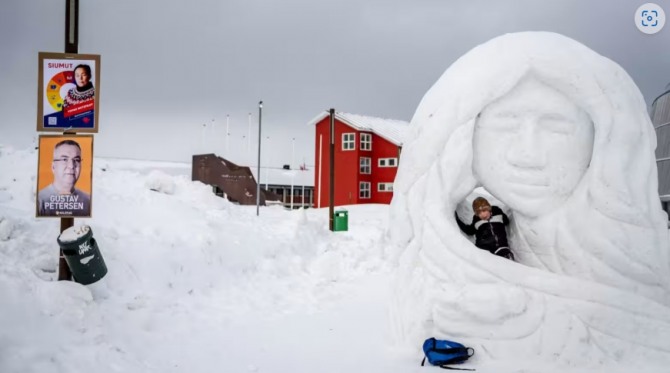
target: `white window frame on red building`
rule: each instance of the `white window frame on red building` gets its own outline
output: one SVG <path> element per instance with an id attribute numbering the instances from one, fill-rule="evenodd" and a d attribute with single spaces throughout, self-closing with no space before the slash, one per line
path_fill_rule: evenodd
<path id="1" fill-rule="evenodd" d="M 359 185 L 359 198 L 364 199 L 370 199 L 371 197 L 371 183 L 369 182 L 360 182 Z"/>
<path id="2" fill-rule="evenodd" d="M 362 174 L 371 174 L 371 168 L 372 170 L 371 163 L 371 158 L 367 157 L 360 157 L 359 166 L 359 173 Z"/>
<path id="3" fill-rule="evenodd" d="M 360 150 L 365 151 L 371 151 L 372 149 L 372 135 L 368 133 L 360 133 Z"/>
<path id="4" fill-rule="evenodd" d="M 355 133 L 343 133 L 342 136 L 342 150 L 345 151 L 355 150 L 356 138 Z M 350 139 L 348 138 L 351 137 Z"/>
<path id="5" fill-rule="evenodd" d="M 393 183 L 391 182 L 379 182 L 381 183 L 377 183 L 378 188 L 376 189 L 380 192 L 393 192 Z"/>
<path id="6" fill-rule="evenodd" d="M 398 163 L 397 158 L 393 157 L 391 158 L 382 158 L 378 159 L 378 166 L 381 167 L 397 167 L 398 165 Z M 390 164 L 393 163 L 392 165 Z"/>

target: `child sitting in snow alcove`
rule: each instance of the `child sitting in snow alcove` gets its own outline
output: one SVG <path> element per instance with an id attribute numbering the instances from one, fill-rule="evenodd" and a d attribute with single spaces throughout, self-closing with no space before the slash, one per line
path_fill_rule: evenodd
<path id="1" fill-rule="evenodd" d="M 514 256 L 509 247 L 507 237 L 506 226 L 510 223 L 507 215 L 497 206 L 491 206 L 489 202 L 483 197 L 477 197 L 472 204 L 474 214 L 471 224 L 468 225 L 461 221 L 457 214 L 455 214 L 456 220 L 460 229 L 465 233 L 469 235 L 475 235 L 476 239 L 475 245 L 481 249 L 486 250 L 495 255 L 514 260 Z"/>

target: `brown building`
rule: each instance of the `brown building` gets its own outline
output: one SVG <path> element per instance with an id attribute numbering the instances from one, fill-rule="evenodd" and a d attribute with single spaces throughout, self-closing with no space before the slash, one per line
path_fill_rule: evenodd
<path id="1" fill-rule="evenodd" d="M 232 202 L 242 205 L 256 205 L 256 197 L 257 183 L 249 167 L 244 166 L 240 166 L 214 154 L 193 155 L 192 170 L 192 181 L 199 181 L 212 186 L 214 193 L 220 196 L 225 197 Z M 260 201 L 260 205 L 266 205 L 266 200 L 271 201 L 279 201 L 280 197 L 270 192 L 261 189 Z"/>

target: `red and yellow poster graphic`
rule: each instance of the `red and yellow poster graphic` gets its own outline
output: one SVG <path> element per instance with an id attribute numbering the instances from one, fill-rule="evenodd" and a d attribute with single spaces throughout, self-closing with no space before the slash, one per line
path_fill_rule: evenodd
<path id="1" fill-rule="evenodd" d="M 70 129 L 77 132 L 97 132 L 97 126 L 99 97 L 100 55 L 88 55 L 39 52 L 38 102 L 38 116 L 37 131 L 62 131 Z"/>

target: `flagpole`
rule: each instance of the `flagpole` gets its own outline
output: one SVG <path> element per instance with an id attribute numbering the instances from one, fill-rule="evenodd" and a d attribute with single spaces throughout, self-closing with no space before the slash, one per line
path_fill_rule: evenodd
<path id="1" fill-rule="evenodd" d="M 302 208 L 304 209 L 305 205 L 304 206 L 305 198 L 305 181 L 304 183 L 305 177 L 302 177 L 302 183 L 301 181 L 302 186 L 301 201 Z M 304 172 L 307 171 L 305 159 L 303 156 L 303 163 L 300 170 Z"/>
<path id="2" fill-rule="evenodd" d="M 248 127 L 247 146 L 247 159 L 249 164 L 251 164 L 250 142 L 251 134 L 251 113 L 249 113 L 248 116 Z"/>
<path id="3" fill-rule="evenodd" d="M 229 142 L 229 138 L 230 134 L 229 130 L 230 120 L 229 115 L 227 115 L 226 128 L 226 144 L 225 142 L 226 150 L 226 156 L 229 160 L 230 159 Z"/>

